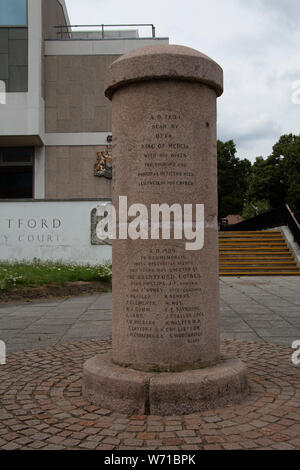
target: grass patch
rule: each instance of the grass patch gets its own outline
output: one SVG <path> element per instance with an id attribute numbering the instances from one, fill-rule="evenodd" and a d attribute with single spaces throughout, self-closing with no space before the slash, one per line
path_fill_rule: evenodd
<path id="1" fill-rule="evenodd" d="M 92 266 L 88 265 L 66 264 L 59 262 L 44 262 L 36 259 L 32 262 L 10 263 L 0 262 L 0 291 L 6 291 L 14 288 L 23 287 L 33 287 L 42 286 L 46 284 L 65 285 L 69 282 L 80 281 L 92 282 L 97 281 L 110 282 L 112 275 L 112 266 L 108 264 Z"/>

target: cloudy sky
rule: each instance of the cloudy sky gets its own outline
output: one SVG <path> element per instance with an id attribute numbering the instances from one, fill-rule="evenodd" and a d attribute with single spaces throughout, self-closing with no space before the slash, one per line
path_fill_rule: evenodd
<path id="1" fill-rule="evenodd" d="M 213 58 L 223 67 L 225 76 L 225 92 L 218 102 L 218 137 L 222 140 L 235 139 L 239 157 L 253 160 L 260 155 L 266 157 L 271 153 L 272 147 L 283 133 L 291 133 L 300 134 L 300 104 L 293 104 L 292 97 L 296 90 L 292 88 L 296 81 L 300 82 L 300 0 L 150 0 L 66 0 L 71 24 L 101 24 L 152 23 L 156 25 L 157 36 L 170 38 L 170 44 L 180 44 L 197 49 Z"/>

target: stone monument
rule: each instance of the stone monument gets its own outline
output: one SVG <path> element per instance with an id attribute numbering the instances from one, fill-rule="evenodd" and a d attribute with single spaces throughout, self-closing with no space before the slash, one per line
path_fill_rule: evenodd
<path id="1" fill-rule="evenodd" d="M 186 251 L 186 240 L 140 239 L 117 239 L 113 241 L 113 317 L 112 354 L 99 355 L 87 361 L 84 366 L 83 381 L 83 393 L 91 402 L 116 411 L 127 413 L 167 415 L 191 413 L 240 401 L 247 393 L 246 367 L 239 359 L 223 357 L 220 353 L 218 254 L 216 119 L 216 98 L 223 93 L 223 73 L 218 64 L 198 51 L 183 46 L 166 45 L 144 47 L 131 52 L 116 60 L 108 69 L 105 95 L 112 100 L 113 166 L 113 204 L 118 209 L 119 195 L 128 197 L 128 206 L 136 203 L 144 204 L 150 212 L 152 204 L 204 204 L 204 247 L 197 251 Z"/>

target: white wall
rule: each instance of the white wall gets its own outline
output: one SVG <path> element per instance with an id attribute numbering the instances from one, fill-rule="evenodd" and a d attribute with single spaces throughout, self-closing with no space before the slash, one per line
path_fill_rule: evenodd
<path id="1" fill-rule="evenodd" d="M 49 260 L 61 260 L 67 262 L 74 262 L 82 264 L 96 264 L 111 261 L 111 245 L 91 245 L 91 211 L 102 202 L 98 200 L 86 200 L 84 201 L 56 201 L 0 202 L 0 259 L 11 261 L 32 260 L 36 257 L 44 261 Z"/>
<path id="2" fill-rule="evenodd" d="M 45 55 L 101 55 L 122 55 L 135 49 L 146 46 L 155 45 L 169 44 L 169 38 L 147 38 L 145 39 L 115 39 L 93 40 L 65 40 L 61 41 L 53 40 L 45 40 Z"/>

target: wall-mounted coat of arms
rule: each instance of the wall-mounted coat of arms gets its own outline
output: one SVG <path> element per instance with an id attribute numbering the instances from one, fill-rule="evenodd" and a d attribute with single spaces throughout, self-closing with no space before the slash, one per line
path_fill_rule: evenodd
<path id="1" fill-rule="evenodd" d="M 105 151 L 99 152 L 97 154 L 97 161 L 95 165 L 94 166 L 94 175 L 100 177 L 102 176 L 109 179 L 112 179 L 112 151 L 111 147 L 108 147 Z"/>

